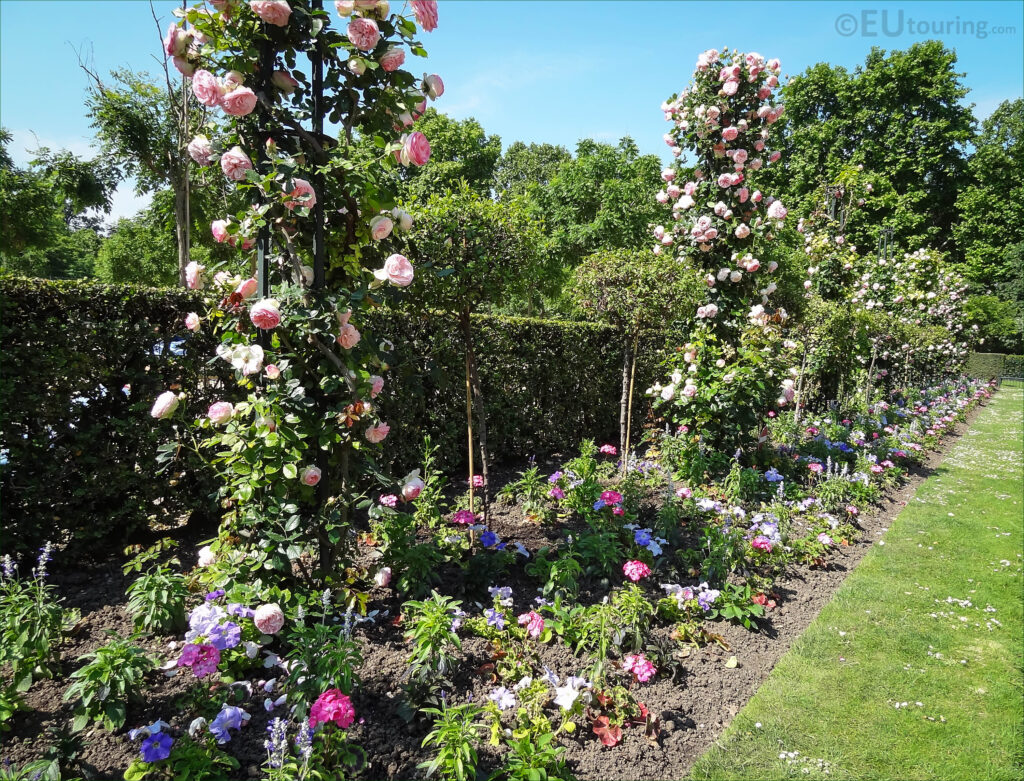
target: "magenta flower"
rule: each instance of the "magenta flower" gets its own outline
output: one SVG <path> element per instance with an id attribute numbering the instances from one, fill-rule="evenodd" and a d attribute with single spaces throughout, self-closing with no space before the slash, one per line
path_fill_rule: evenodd
<path id="1" fill-rule="evenodd" d="M 314 727 L 319 723 L 333 722 L 343 729 L 351 726 L 355 719 L 355 712 L 350 699 L 338 689 L 331 689 L 324 692 L 312 706 L 309 720 L 310 726 Z"/>
<path id="2" fill-rule="evenodd" d="M 518 623 L 521 625 L 526 625 L 526 630 L 529 636 L 535 639 L 539 637 L 544 629 L 545 623 L 543 618 L 533 610 L 518 616 Z"/>
<path id="3" fill-rule="evenodd" d="M 641 579 L 650 575 L 651 571 L 648 565 L 641 561 L 637 560 L 632 560 L 626 562 L 623 566 L 623 571 L 627 578 L 634 582 L 638 582 Z"/>
<path id="4" fill-rule="evenodd" d="M 649 680 L 656 674 L 657 670 L 653 663 L 642 654 L 628 655 L 624 658 L 623 665 L 624 669 L 634 674 L 639 682 L 643 683 Z"/>
<path id="5" fill-rule="evenodd" d="M 211 644 L 188 644 L 182 649 L 182 653 L 177 663 L 178 667 L 190 667 L 197 678 L 202 678 L 216 672 L 220 659 L 220 651 Z"/>
<path id="6" fill-rule="evenodd" d="M 600 447 L 599 452 L 603 454 L 613 456 L 617 455 L 617 448 L 613 445 L 609 444 L 605 444 Z"/>
<path id="7" fill-rule="evenodd" d="M 606 504 L 612 505 L 616 505 L 622 502 L 623 497 L 621 493 L 609 490 L 610 491 L 603 491 L 600 497 Z"/>
<path id="8" fill-rule="evenodd" d="M 452 520 L 453 523 L 465 525 L 469 525 L 473 523 L 475 517 L 473 512 L 469 510 L 460 510 L 453 515 Z"/>

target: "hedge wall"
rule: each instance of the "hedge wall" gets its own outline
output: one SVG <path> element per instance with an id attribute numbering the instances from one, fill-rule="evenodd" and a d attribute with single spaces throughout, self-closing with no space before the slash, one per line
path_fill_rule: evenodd
<path id="1" fill-rule="evenodd" d="M 1024 356 L 998 353 L 972 353 L 969 357 L 964 371 L 968 376 L 987 379 L 1003 376 L 1014 377 L 1024 376 Z"/>
<path id="2" fill-rule="evenodd" d="M 213 399 L 218 380 L 230 380 L 225 363 L 211 359 L 214 344 L 183 329 L 182 314 L 200 306 L 193 295 L 184 291 L 0 278 L 0 502 L 3 521 L 2 544 L 30 545 L 68 529 L 79 541 L 132 533 L 153 520 L 172 522 L 189 512 L 215 518 L 215 480 L 195 458 L 183 457 L 172 476 L 154 476 L 154 449 L 169 432 L 167 425 L 156 426 L 148 413 L 155 395 L 175 385 L 188 391 L 187 412 L 200 416 Z M 569 450 L 586 437 L 617 441 L 622 356 L 621 333 L 606 326 L 515 318 L 475 316 L 475 345 L 488 412 L 490 453 L 498 461 Z M 385 451 L 396 474 L 418 466 L 424 434 L 430 434 L 445 464 L 459 465 L 465 457 L 464 347 L 455 319 L 439 315 L 409 316 L 380 311 L 360 326 L 365 338 L 390 339 L 397 349 L 386 392 L 378 400 L 392 429 Z M 664 336 L 643 339 L 636 379 L 635 429 L 649 408 L 642 392 L 660 375 L 657 366 Z M 233 399 L 231 389 L 218 394 Z"/>

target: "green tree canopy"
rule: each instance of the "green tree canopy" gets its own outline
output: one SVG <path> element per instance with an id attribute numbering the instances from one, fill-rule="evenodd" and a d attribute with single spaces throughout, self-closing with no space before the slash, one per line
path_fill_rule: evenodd
<path id="1" fill-rule="evenodd" d="M 565 147 L 545 143 L 528 145 L 518 140 L 506 149 L 495 170 L 495 191 L 499 199 L 521 196 L 531 192 L 533 188 L 547 186 L 558 171 L 562 164 L 572 160 L 572 155 Z"/>
<path id="2" fill-rule="evenodd" d="M 422 167 L 406 166 L 400 172 L 405 182 L 405 195 L 424 197 L 434 193 L 458 188 L 460 180 L 465 182 L 472 191 L 485 195 L 490 193 L 494 183 L 494 170 L 501 153 L 501 138 L 496 135 L 487 135 L 482 126 L 474 119 L 456 120 L 430 107 L 413 126 L 428 138 L 431 146 L 430 164 Z"/>

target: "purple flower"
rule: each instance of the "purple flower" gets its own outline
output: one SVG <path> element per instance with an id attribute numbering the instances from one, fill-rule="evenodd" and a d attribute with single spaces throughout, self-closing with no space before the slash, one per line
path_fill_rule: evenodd
<path id="1" fill-rule="evenodd" d="M 599 511 L 607 505 L 603 499 L 598 499 L 593 506 L 594 511 Z"/>
<path id="2" fill-rule="evenodd" d="M 224 589 L 217 589 L 206 594 L 205 599 L 207 601 L 214 601 L 224 596 L 226 593 Z"/>
<path id="3" fill-rule="evenodd" d="M 216 739 L 218 744 L 223 744 L 230 741 L 229 729 L 240 729 L 250 718 L 249 714 L 240 708 L 225 704 L 209 727 L 211 733 Z"/>
<path id="4" fill-rule="evenodd" d="M 480 541 L 483 546 L 488 548 L 496 545 L 499 541 L 498 535 L 492 531 L 488 530 L 482 533 L 480 537 Z"/>
<path id="5" fill-rule="evenodd" d="M 549 483 L 556 483 L 563 477 L 563 473 L 560 471 L 556 471 L 550 475 L 548 479 Z"/>
<path id="6" fill-rule="evenodd" d="M 242 618 L 246 618 L 250 619 L 254 617 L 255 611 L 248 607 L 244 606 L 239 603 L 229 603 L 226 608 L 226 612 L 231 615 Z"/>
<path id="7" fill-rule="evenodd" d="M 505 621 L 504 615 L 499 610 L 492 608 L 485 610 L 485 616 L 487 621 L 487 625 L 496 627 L 500 631 L 504 629 Z"/>
<path id="8" fill-rule="evenodd" d="M 223 651 L 236 646 L 241 642 L 241 631 L 239 626 L 232 622 L 225 622 L 224 624 L 213 627 L 208 633 L 209 643 L 219 651 Z"/>
<path id="9" fill-rule="evenodd" d="M 174 740 L 171 736 L 161 732 L 156 732 L 144 740 L 141 746 L 141 756 L 143 761 L 149 763 L 163 760 L 169 757 Z"/>
<path id="10" fill-rule="evenodd" d="M 652 542 L 652 537 L 650 529 L 643 528 L 645 529 L 636 529 L 634 536 L 634 542 L 641 547 L 646 547 Z"/>

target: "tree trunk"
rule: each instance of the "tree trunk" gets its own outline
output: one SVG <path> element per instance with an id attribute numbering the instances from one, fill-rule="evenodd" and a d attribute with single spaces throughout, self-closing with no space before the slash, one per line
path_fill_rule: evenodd
<path id="1" fill-rule="evenodd" d="M 619 451 L 624 457 L 627 445 L 627 421 L 629 410 L 629 393 L 631 358 L 632 354 L 631 345 L 628 335 L 624 334 L 623 345 L 623 358 L 622 381 L 620 401 L 620 428 Z"/>
<path id="2" fill-rule="evenodd" d="M 487 432 L 485 402 L 477 368 L 473 346 L 470 315 L 468 309 L 464 309 L 461 315 L 461 321 L 466 347 L 466 353 L 471 382 L 473 396 L 476 404 L 477 426 L 481 457 L 481 473 L 483 480 L 483 486 L 481 492 L 484 509 L 484 519 L 486 523 L 489 507 L 489 481 L 488 468 L 489 456 L 487 446 Z"/>
<path id="3" fill-rule="evenodd" d="M 172 183 L 175 199 L 175 222 L 178 263 L 179 283 L 182 287 L 186 287 L 186 276 L 185 269 L 189 261 L 190 249 L 189 245 L 190 241 L 189 199 L 187 173 L 183 172 L 183 177 L 175 179 Z"/>

